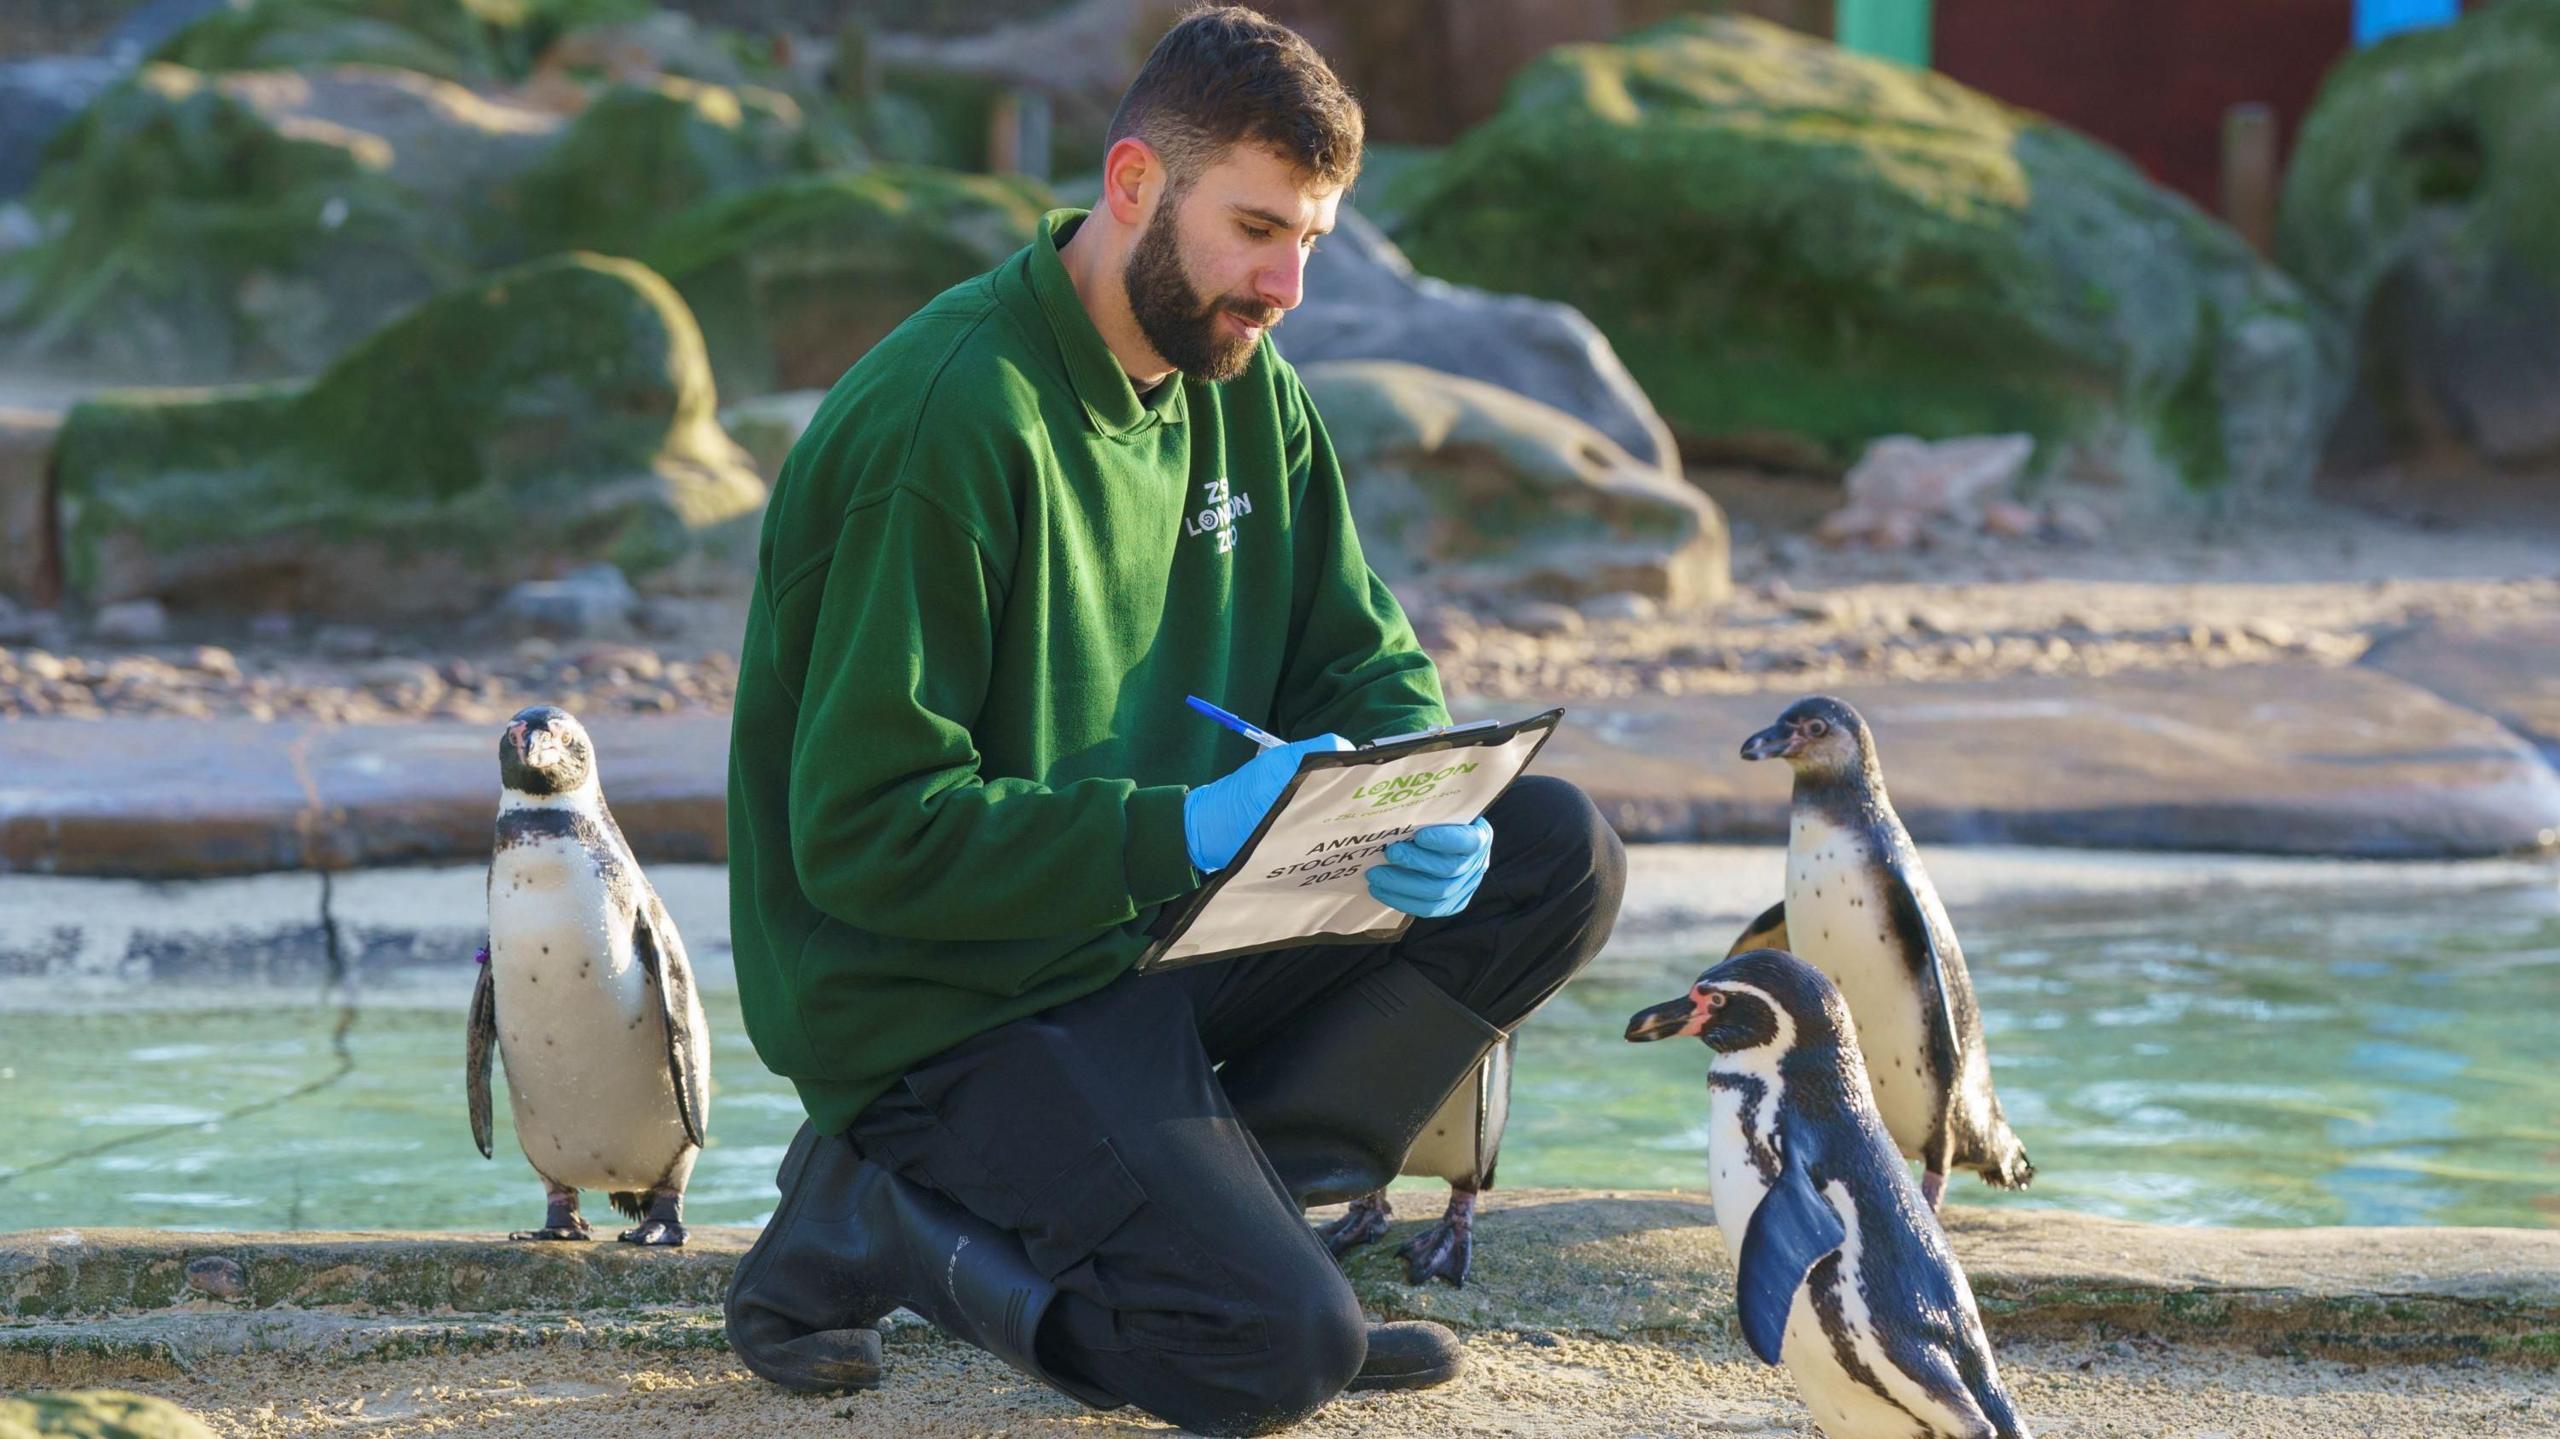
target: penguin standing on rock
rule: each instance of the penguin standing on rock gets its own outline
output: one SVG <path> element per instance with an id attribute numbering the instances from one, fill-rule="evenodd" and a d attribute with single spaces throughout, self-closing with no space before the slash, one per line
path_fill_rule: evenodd
<path id="1" fill-rule="evenodd" d="M 1685 995 L 1632 1016 L 1625 1034 L 1631 1042 L 1695 1036 L 1710 1046 L 1710 1183 L 1716 1220 L 1737 1263 L 1736 1302 L 1745 1339 L 1765 1364 L 1785 1363 L 1827 1439 L 2032 1439 L 1999 1376 L 1969 1284 L 1878 1114 L 1860 1053 L 1859 1030 L 1838 989 L 1814 967 L 1785 952 L 1762 949 L 1726 959 L 1702 975 Z"/>
<path id="2" fill-rule="evenodd" d="M 597 778 L 593 745 L 576 719 L 555 707 L 535 706 L 517 713 L 500 738 L 501 798 L 488 885 L 489 942 L 470 1011 L 466 1083 L 473 1136 L 484 1157 L 492 1155 L 491 1056 L 503 1053 L 516 1138 L 547 1189 L 544 1227 L 511 1235 L 519 1240 L 586 1240 L 591 1235 L 579 1212 L 579 1190 L 598 1189 L 638 1224 L 619 1238 L 638 1245 L 682 1245 L 681 1197 L 707 1132 L 709 1033 L 681 938 L 607 808 Z"/>
<path id="3" fill-rule="evenodd" d="M 1869 728 L 1853 707 L 1831 697 L 1800 699 L 1740 747 L 1744 759 L 1784 758 L 1794 773 L 1785 898 L 1751 924 L 1732 952 L 1761 948 L 1788 949 L 1830 977 L 1854 1016 L 1876 1107 L 1900 1152 L 1925 1164 L 1922 1192 L 1933 1211 L 1941 1201 L 1947 1174 L 1970 1168 L 2003 1189 L 2024 1187 L 2036 1172 L 1995 1096 L 1981 1021 L 1956 935 L 1912 842 L 1888 800 Z"/>

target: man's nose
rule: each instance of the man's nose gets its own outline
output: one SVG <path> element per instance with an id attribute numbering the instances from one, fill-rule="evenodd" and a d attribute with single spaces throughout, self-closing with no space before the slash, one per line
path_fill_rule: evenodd
<path id="1" fill-rule="evenodd" d="M 1264 303 L 1281 311 L 1293 310 L 1303 298 L 1303 273 L 1306 255 L 1303 249 L 1293 247 L 1287 259 L 1263 268 L 1257 276 L 1257 295 Z"/>

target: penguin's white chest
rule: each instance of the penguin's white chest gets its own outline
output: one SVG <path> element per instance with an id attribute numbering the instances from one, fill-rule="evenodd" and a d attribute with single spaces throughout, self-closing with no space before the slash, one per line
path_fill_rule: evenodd
<path id="1" fill-rule="evenodd" d="M 1899 1151 L 1919 1157 L 1936 1122 L 1941 1100 L 1941 1079 L 1930 1069 L 1928 1024 L 1922 985 L 1892 925 L 1882 869 L 1867 837 L 1800 808 L 1793 817 L 1788 857 L 1786 908 L 1788 939 L 1795 953 L 1825 973 L 1837 985 L 1850 1011 L 1881 1118 Z"/>
<path id="2" fill-rule="evenodd" d="M 1917 1432 L 1928 1437 L 1971 1433 L 1972 1423 L 1895 1365 L 1877 1335 L 1862 1267 L 1862 1247 L 1857 1206 L 1846 1185 L 1834 1179 L 1823 1193 L 1848 1230 L 1835 1265 L 1817 1265 L 1794 1299 L 1781 1345 L 1781 1358 L 1826 1439 L 1901 1439 L 1914 1434 L 1914 1416 L 1927 1426 Z M 1835 1328 L 1825 1326 L 1822 1310 L 1831 1309 Z M 1851 1359 L 1864 1374 L 1852 1372 Z"/>
<path id="3" fill-rule="evenodd" d="M 1769 1137 L 1774 1131 L 1780 1095 L 1774 1067 L 1726 1065 L 1717 1066 L 1723 1081 L 1710 1087 L 1708 1161 L 1714 1214 L 1730 1252 L 1738 1257 L 1753 1214 L 1768 1192 L 1769 1181 L 1755 1161 L 1755 1155 L 1772 1156 Z"/>
<path id="4" fill-rule="evenodd" d="M 518 1140 L 535 1170 L 554 1183 L 585 1189 L 638 1191 L 667 1176 L 688 1147 L 669 1064 L 667 1029 L 655 985 L 633 954 L 631 902 L 608 887 L 602 871 L 581 845 L 566 839 L 511 846 L 494 857 L 490 894 L 490 944 L 498 1034 Z"/>

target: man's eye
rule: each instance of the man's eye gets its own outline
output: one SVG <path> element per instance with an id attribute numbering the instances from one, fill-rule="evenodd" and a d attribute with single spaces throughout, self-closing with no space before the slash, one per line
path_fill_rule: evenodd
<path id="1" fill-rule="evenodd" d="M 1247 224 L 1240 227 L 1247 236 L 1256 241 L 1261 241 L 1269 239 L 1273 233 L 1270 228 L 1251 225 Z"/>

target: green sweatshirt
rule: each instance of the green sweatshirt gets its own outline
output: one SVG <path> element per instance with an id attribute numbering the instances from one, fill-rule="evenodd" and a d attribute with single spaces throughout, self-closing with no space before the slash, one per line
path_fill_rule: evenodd
<path id="1" fill-rule="evenodd" d="M 745 1024 L 763 1062 L 794 1082 L 818 1130 L 835 1134 L 913 1065 L 975 1034 L 1094 991 L 1129 968 L 1159 907 L 1196 887 L 1181 818 L 1185 794 L 1248 760 L 1252 745 L 1183 705 L 1195 693 L 1293 739 L 1332 731 L 1359 740 L 1448 722 L 1437 676 L 1395 601 L 1362 559 L 1337 461 L 1298 377 L 1266 344 L 1242 376 L 1218 387 L 1173 378 L 1141 399 L 1088 318 L 1057 254 L 1082 212 L 1056 211 L 1023 253 L 938 297 L 876 346 L 837 383 L 787 460 L 764 523 L 734 713 L 728 809 L 733 947 Z"/>

